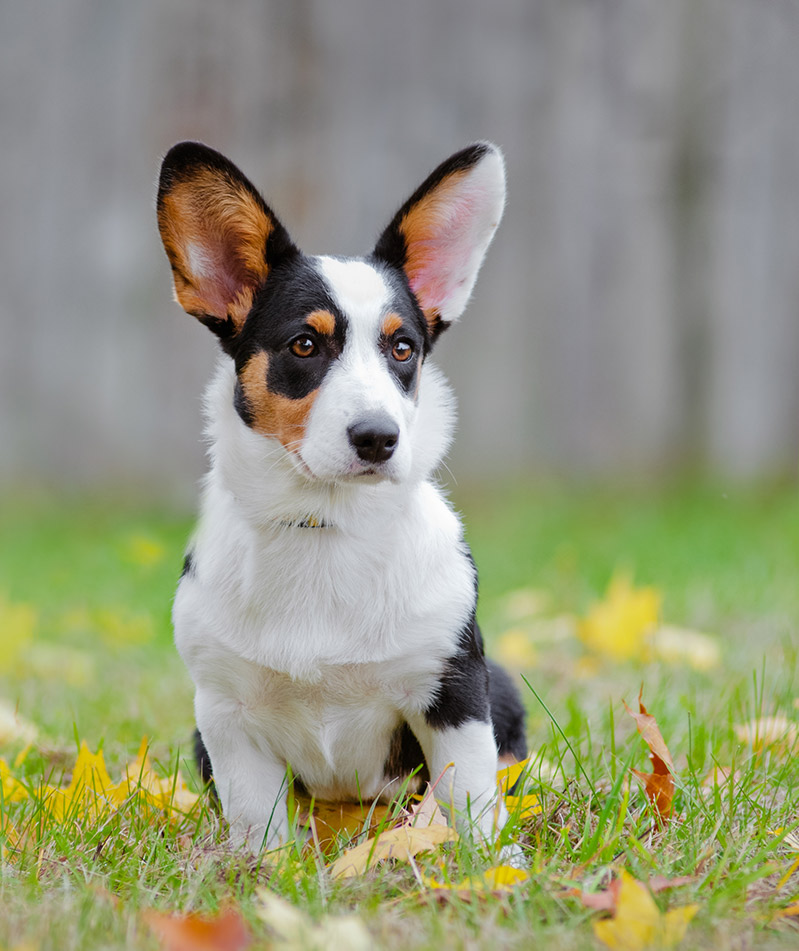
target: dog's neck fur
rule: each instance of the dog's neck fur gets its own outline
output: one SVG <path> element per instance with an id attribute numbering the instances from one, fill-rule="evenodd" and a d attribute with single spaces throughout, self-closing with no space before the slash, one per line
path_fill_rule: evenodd
<path id="1" fill-rule="evenodd" d="M 215 375 L 205 394 L 206 433 L 210 443 L 211 468 L 206 477 L 206 496 L 222 491 L 229 494 L 243 520 L 256 529 L 275 529 L 311 519 L 344 531 L 372 531 L 378 525 L 388 526 L 406 503 L 408 496 L 430 479 L 441 464 L 452 438 L 455 424 L 455 400 L 449 385 L 437 367 L 428 361 L 423 368 L 417 413 L 411 436 L 413 443 L 413 464 L 410 478 L 400 484 L 384 481 L 372 484 L 314 482 L 302 474 L 280 443 L 253 432 L 242 421 L 234 408 L 233 393 L 236 379 L 232 360 L 222 355 Z"/>

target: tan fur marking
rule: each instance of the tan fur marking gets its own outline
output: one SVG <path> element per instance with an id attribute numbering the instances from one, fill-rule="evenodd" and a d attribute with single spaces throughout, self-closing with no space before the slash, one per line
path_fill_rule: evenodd
<path id="1" fill-rule="evenodd" d="M 443 222 L 443 210 L 452 200 L 452 193 L 468 173 L 470 169 L 461 169 L 452 173 L 444 179 L 430 192 L 412 206 L 399 224 L 399 230 L 405 239 L 407 251 L 405 270 L 411 285 L 416 288 L 417 297 L 422 300 L 428 287 L 417 287 L 418 276 L 424 269 L 431 246 L 435 244 L 438 233 Z M 435 307 L 423 307 L 423 313 L 432 330 L 440 320 L 440 315 Z M 434 292 L 434 288 L 430 287 L 429 291 Z"/>
<path id="2" fill-rule="evenodd" d="M 498 758 L 498 768 L 506 768 L 514 765 L 522 761 L 511 754 L 504 754 Z"/>
<path id="3" fill-rule="evenodd" d="M 387 314 L 383 321 L 381 329 L 382 334 L 386 337 L 390 337 L 398 331 L 402 327 L 403 323 L 402 318 L 396 313 L 392 312 L 392 313 Z"/>
<path id="4" fill-rule="evenodd" d="M 212 169 L 196 169 L 188 179 L 178 182 L 162 199 L 158 214 L 161 236 L 173 270 L 176 299 L 187 312 L 196 315 L 208 315 L 223 319 L 229 315 L 239 329 L 251 307 L 253 291 L 268 276 L 264 248 L 274 225 L 253 195 L 245 188 Z"/>
<path id="5" fill-rule="evenodd" d="M 263 435 L 278 439 L 287 450 L 297 453 L 304 438 L 307 419 L 317 395 L 318 389 L 312 392 L 302 399 L 296 400 L 270 392 L 267 387 L 268 355 L 262 351 L 252 356 L 239 375 L 248 407 L 253 417 L 252 428 Z"/>
<path id="6" fill-rule="evenodd" d="M 332 336 L 335 330 L 335 318 L 329 311 L 323 310 L 319 310 L 311 313 L 306 319 L 306 323 L 314 330 L 323 335 Z"/>

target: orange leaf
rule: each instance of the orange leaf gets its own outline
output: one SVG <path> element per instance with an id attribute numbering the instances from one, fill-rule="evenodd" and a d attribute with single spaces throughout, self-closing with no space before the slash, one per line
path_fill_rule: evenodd
<path id="1" fill-rule="evenodd" d="M 246 923 L 237 910 L 229 907 L 215 916 L 165 914 L 154 911 L 146 911 L 143 918 L 158 937 L 165 951 L 243 951 L 253 943 Z"/>
<path id="2" fill-rule="evenodd" d="M 643 687 L 639 696 L 639 713 L 633 713 L 625 702 L 624 707 L 636 722 L 638 730 L 650 749 L 650 755 L 653 765 L 653 772 L 648 774 L 635 770 L 631 771 L 643 782 L 645 792 L 661 818 L 666 819 L 671 815 L 674 790 L 674 782 L 673 778 L 674 766 L 672 758 L 659 729 L 655 717 L 648 713 L 641 699 Z"/>

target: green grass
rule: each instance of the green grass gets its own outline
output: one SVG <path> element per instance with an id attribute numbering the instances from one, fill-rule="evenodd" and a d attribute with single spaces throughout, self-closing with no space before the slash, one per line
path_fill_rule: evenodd
<path id="1" fill-rule="evenodd" d="M 522 587 L 544 593 L 546 603 L 530 627 L 538 659 L 528 671 L 529 748 L 556 767 L 554 776 L 530 779 L 544 806 L 541 816 L 512 823 L 509 832 L 526 848 L 531 879 L 503 898 L 436 903 L 408 865 L 384 866 L 352 881 L 332 881 L 321 856 L 297 843 L 280 855 L 255 862 L 225 849 L 223 831 L 206 800 L 180 825 L 163 827 L 132 802 L 100 820 L 53 823 L 33 801 L 0 804 L 0 811 L 19 827 L 31 821 L 33 830 L 22 853 L 5 848 L 0 859 L 0 949 L 158 948 L 141 915 L 147 909 L 215 912 L 230 899 L 240 906 L 259 942 L 266 943 L 270 932 L 257 918 L 255 889 L 266 884 L 314 916 L 358 912 L 379 948 L 597 948 L 591 925 L 598 916 L 564 894 L 567 888 L 601 889 L 622 865 L 638 878 L 691 875 L 692 884 L 656 896 L 660 909 L 698 902 L 685 948 L 796 947 L 796 919 L 775 920 L 775 911 L 799 899 L 799 873 L 776 887 L 796 856 L 784 838 L 799 822 L 799 763 L 776 750 L 759 756 L 737 738 L 734 726 L 759 715 L 781 714 L 798 722 L 799 574 L 799 497 L 795 490 L 722 491 L 689 487 L 659 493 L 508 488 L 501 492 L 459 492 L 456 497 L 481 574 L 480 616 L 489 651 L 499 649 L 508 620 L 506 593 Z M 15 498 L 0 502 L 0 663 L 0 694 L 40 728 L 35 746 L 15 773 L 31 786 L 69 774 L 81 738 L 94 750 L 101 746 L 113 778 L 134 758 L 143 734 L 150 738 L 152 757 L 165 775 L 176 768 L 193 778 L 188 746 L 193 726 L 191 685 L 171 643 L 169 609 L 192 519 L 185 516 L 88 501 L 65 503 Z M 619 566 L 662 592 L 665 621 L 715 634 L 721 647 L 722 663 L 708 673 L 662 663 L 590 659 L 569 626 L 603 591 Z M 647 751 L 621 701 L 634 705 L 642 683 L 648 710 L 656 716 L 677 768 L 676 818 L 661 827 L 635 783 L 628 784 L 629 767 L 649 771 Z M 448 852 L 417 858 L 419 871 L 459 878 L 494 865 L 497 859 L 462 841 Z M 11 637 L 10 605 L 28 604 L 35 612 L 35 639 L 3 666 L 3 638 Z M 736 781 L 705 790 L 701 784 L 714 764 L 737 769 Z M 10 743 L 0 755 L 12 762 L 22 743 Z"/>

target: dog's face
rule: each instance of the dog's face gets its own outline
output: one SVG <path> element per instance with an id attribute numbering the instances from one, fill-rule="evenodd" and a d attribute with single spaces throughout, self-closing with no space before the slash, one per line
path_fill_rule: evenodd
<path id="1" fill-rule="evenodd" d="M 330 483 L 407 479 L 413 464 L 413 433 L 419 398 L 422 364 L 440 333 L 461 315 L 504 207 L 504 167 L 499 151 L 489 144 L 476 144 L 445 161 L 398 211 L 368 258 L 307 257 L 295 247 L 282 224 L 239 170 L 218 153 L 198 143 L 181 143 L 168 152 L 162 167 L 158 198 L 159 228 L 172 267 L 178 303 L 216 333 L 236 366 L 235 406 L 243 423 L 267 439 L 276 440 L 304 478 Z"/>

